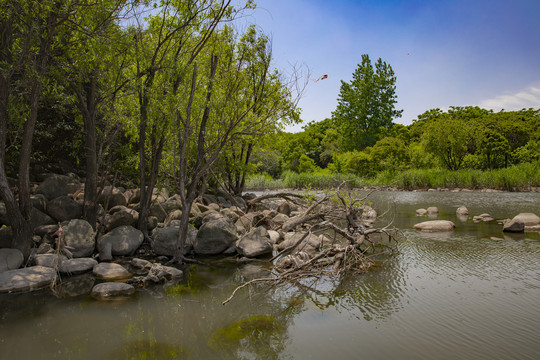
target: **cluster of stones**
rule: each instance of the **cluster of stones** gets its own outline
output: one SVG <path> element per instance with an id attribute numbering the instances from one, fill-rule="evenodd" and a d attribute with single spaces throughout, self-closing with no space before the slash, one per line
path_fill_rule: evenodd
<path id="1" fill-rule="evenodd" d="M 32 200 L 34 207 L 31 220 L 34 230 L 33 271 L 44 272 L 43 281 L 38 284 L 20 288 L 9 285 L 1 287 L 0 291 L 26 291 L 45 286 L 53 281 L 56 270 L 62 274 L 76 274 L 91 270 L 101 280 L 112 281 L 96 272 L 103 267 L 116 267 L 119 271 L 118 264 L 105 264 L 121 257 L 130 257 L 136 255 L 144 240 L 143 234 L 135 228 L 139 215 L 139 191 L 108 187 L 103 190 L 100 200 L 101 205 L 108 204 L 109 211 L 100 208 L 99 219 L 105 231 L 96 241 L 96 233 L 90 224 L 82 218 L 83 184 L 74 177 L 53 175 L 46 178 L 35 190 Z M 220 195 L 205 195 L 202 202 L 195 202 L 190 211 L 190 222 L 183 255 L 192 254 L 196 256 L 237 255 L 251 258 L 270 254 L 275 250 L 283 249 L 295 243 L 305 233 L 292 231 L 284 233 L 274 231 L 301 214 L 298 207 L 281 200 L 266 200 L 247 210 L 246 200 L 253 199 L 249 195 L 231 198 L 224 194 Z M 149 213 L 148 224 L 152 253 L 157 257 L 164 256 L 168 258 L 175 256 L 182 212 L 181 202 L 178 195 L 169 196 L 166 190 L 155 191 Z M 131 269 L 138 268 L 146 274 L 137 283 L 173 278 L 179 275 L 169 268 L 158 267 L 157 262 L 142 265 L 138 262 L 130 264 Z M 314 252 L 331 241 L 324 236 L 309 236 L 299 245 L 305 253 Z M 58 228 L 58 222 L 62 227 L 65 244 L 74 258 L 68 259 L 59 253 L 51 236 Z M 10 231 L 5 214 L 5 207 L 0 206 L 0 223 L 8 225 L 0 230 L 0 247 L 10 247 Z M 91 292 L 97 297 L 106 297 L 110 295 L 97 296 L 98 290 L 115 297 L 119 287 L 129 292 L 124 285 L 100 285 Z M 16 256 L 20 261 L 9 260 L 3 268 L 0 263 L 0 270 L 21 272 L 22 256 L 19 252 Z M 363 216 L 366 224 L 375 219 L 377 213 L 371 208 L 365 208 Z"/>
<path id="2" fill-rule="evenodd" d="M 540 217 L 532 213 L 521 213 L 510 219 L 499 220 L 499 223 L 503 225 L 503 232 L 510 232 L 519 233 L 536 231 L 540 231 Z M 429 220 L 413 225 L 414 229 L 426 232 L 439 232 L 452 231 L 456 226 L 454 222 L 447 220 Z M 430 207 L 426 209 L 416 209 L 416 215 L 419 216 L 438 217 L 438 209 L 435 207 Z M 465 206 L 461 206 L 456 209 L 456 215 L 459 220 L 466 221 L 469 219 L 469 211 Z M 485 213 L 472 217 L 472 219 L 476 223 L 481 222 L 490 222 L 495 220 L 489 213 Z"/>

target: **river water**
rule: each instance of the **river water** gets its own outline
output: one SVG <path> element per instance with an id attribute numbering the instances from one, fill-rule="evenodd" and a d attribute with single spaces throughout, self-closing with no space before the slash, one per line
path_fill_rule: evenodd
<path id="1" fill-rule="evenodd" d="M 462 205 L 468 206 L 471 216 L 487 212 L 497 219 L 510 218 L 521 212 L 540 213 L 540 193 L 522 193 L 380 192 L 372 194 L 369 199 L 380 213 L 389 210 L 382 223 L 392 220 L 406 238 L 399 243 L 397 254 L 382 258 L 372 271 L 336 283 L 326 282 L 274 288 L 258 286 L 242 291 L 227 305 L 220 305 L 240 282 L 264 274 L 264 267 L 251 264 L 242 267 L 216 264 L 211 267 L 192 267 L 186 270 L 186 281 L 165 291 L 160 288 L 139 292 L 127 301 L 98 302 L 85 295 L 69 297 L 67 289 L 55 297 L 48 291 L 19 295 L 0 295 L 0 359 L 158 359 L 179 358 L 202 359 L 540 359 L 540 235 L 536 233 L 513 235 L 503 234 L 501 225 L 495 222 L 477 223 L 456 219 L 455 209 Z M 414 224 L 427 219 L 415 217 L 415 209 L 438 206 L 439 218 L 456 222 L 456 231 L 440 234 L 422 234 L 411 229 Z M 81 287 L 91 287 L 93 278 L 76 278 Z"/>

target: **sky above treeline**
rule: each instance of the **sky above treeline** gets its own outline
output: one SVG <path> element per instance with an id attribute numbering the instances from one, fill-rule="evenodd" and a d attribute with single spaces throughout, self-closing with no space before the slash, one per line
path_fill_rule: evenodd
<path id="1" fill-rule="evenodd" d="M 308 69 L 313 80 L 327 73 L 328 78 L 317 82 L 309 81 L 299 104 L 304 122 L 319 121 L 331 116 L 336 107 L 341 80 L 349 82 L 363 55 L 368 53 L 373 63 L 380 57 L 391 65 L 397 76 L 397 109 L 403 109 L 403 116 L 394 122 L 409 124 L 420 114 L 432 108 L 447 109 L 451 106 L 478 106 L 496 110 L 518 110 L 524 108 L 540 108 L 540 0 L 274 0 L 257 0 L 257 10 L 245 18 L 245 22 L 257 24 L 272 40 L 274 66 L 285 74 L 291 74 L 294 67 Z M 289 127 L 288 131 L 300 131 L 301 126 Z"/>

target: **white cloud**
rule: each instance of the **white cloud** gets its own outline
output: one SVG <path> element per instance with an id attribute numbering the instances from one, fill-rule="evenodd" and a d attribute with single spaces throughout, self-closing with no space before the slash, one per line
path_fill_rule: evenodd
<path id="1" fill-rule="evenodd" d="M 531 86 L 514 94 L 510 94 L 500 95 L 493 98 L 484 100 L 480 102 L 479 107 L 492 109 L 497 111 L 503 109 L 511 111 L 514 110 L 519 110 L 525 108 L 533 108 L 537 109 L 540 108 L 540 84 L 535 86 Z"/>

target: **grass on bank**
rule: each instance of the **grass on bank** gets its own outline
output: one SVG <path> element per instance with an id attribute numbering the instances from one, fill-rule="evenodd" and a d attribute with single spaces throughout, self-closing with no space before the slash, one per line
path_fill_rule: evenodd
<path id="1" fill-rule="evenodd" d="M 384 170 L 372 178 L 361 177 L 357 175 L 349 174 L 331 173 L 327 170 L 311 173 L 297 173 L 290 171 L 283 172 L 281 178 L 275 179 L 266 174 L 254 174 L 247 181 L 247 189 L 310 188 L 329 188 L 337 186 L 347 179 L 353 187 L 378 186 L 394 186 L 404 189 L 451 188 L 486 189 L 495 189 L 509 191 L 528 190 L 532 187 L 540 187 L 540 162 L 515 165 L 507 168 L 490 171 L 485 171 L 470 169 L 465 169 L 454 171 L 443 169 L 412 169 L 401 171 Z"/>

